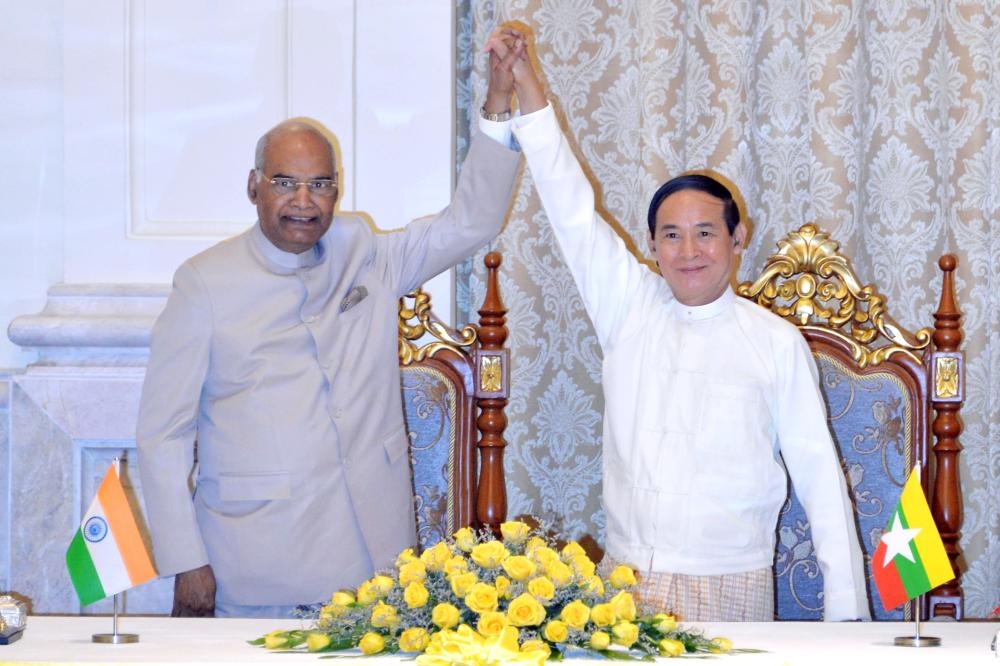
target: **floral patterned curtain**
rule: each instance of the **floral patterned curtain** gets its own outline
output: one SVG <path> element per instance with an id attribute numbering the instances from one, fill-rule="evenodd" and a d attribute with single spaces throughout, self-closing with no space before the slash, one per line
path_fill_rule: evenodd
<path id="1" fill-rule="evenodd" d="M 680 171 L 708 167 L 730 179 L 742 195 L 751 224 L 751 240 L 740 267 L 739 280 L 753 278 L 782 236 L 806 222 L 816 222 L 838 240 L 863 281 L 878 284 L 896 321 L 910 329 L 931 325 L 940 283 L 936 259 L 946 251 L 958 255 L 957 288 L 964 319 L 967 382 L 961 467 L 965 519 L 962 540 L 967 617 L 985 617 L 1000 601 L 1000 122 L 1000 3 L 996 0 L 606 0 L 457 0 L 457 43 L 460 159 L 485 86 L 486 60 L 480 48 L 497 22 L 516 18 L 532 28 L 549 95 L 594 185 L 605 216 L 644 249 L 645 208 L 656 185 Z M 509 314 L 513 394 L 507 414 L 509 513 L 544 515 L 568 536 L 590 535 L 602 542 L 600 349 L 532 187 L 530 175 L 524 175 L 504 232 L 490 247 L 504 252 L 502 287 Z M 471 321 L 482 291 L 478 256 L 459 273 L 460 321 Z"/>

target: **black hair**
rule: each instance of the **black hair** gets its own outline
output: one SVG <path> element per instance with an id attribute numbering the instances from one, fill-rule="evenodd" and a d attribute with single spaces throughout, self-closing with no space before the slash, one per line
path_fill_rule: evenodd
<path id="1" fill-rule="evenodd" d="M 652 197 L 649 207 L 647 218 L 650 235 L 655 235 L 656 217 L 657 210 L 665 199 L 676 192 L 684 190 L 695 190 L 703 192 L 720 200 L 724 206 L 723 216 L 729 233 L 731 237 L 740 221 L 739 209 L 729 189 L 719 181 L 707 175 L 701 174 L 684 174 L 669 180 L 659 187 Z"/>

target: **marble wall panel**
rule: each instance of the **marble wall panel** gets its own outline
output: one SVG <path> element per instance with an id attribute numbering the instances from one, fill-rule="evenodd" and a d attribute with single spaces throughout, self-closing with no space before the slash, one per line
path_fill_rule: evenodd
<path id="1" fill-rule="evenodd" d="M 10 588 L 30 601 L 33 613 L 109 613 L 114 603 L 109 598 L 81 609 L 67 573 L 64 558 L 66 549 L 114 456 L 124 457 L 123 476 L 141 510 L 142 504 L 137 472 L 129 470 L 128 458 L 134 459 L 135 416 L 143 377 L 141 368 L 31 368 L 10 383 L 10 466 L 18 472 L 10 479 Z M 168 613 L 172 589 L 169 580 L 156 580 L 119 596 L 120 613 Z"/>

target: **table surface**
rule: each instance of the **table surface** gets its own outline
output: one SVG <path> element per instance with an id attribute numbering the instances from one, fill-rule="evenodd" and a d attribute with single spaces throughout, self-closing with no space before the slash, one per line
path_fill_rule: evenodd
<path id="1" fill-rule="evenodd" d="M 139 634 L 137 644 L 100 644 L 92 642 L 92 634 L 113 632 L 113 619 L 109 616 L 30 616 L 22 638 L 9 645 L 0 645 L 0 664 L 203 664 L 214 666 L 263 662 L 274 664 L 322 664 L 317 654 L 277 653 L 250 645 L 246 642 L 275 629 L 306 628 L 300 620 L 171 618 L 161 617 L 119 617 L 118 632 Z M 771 623 L 710 623 L 688 626 L 703 629 L 706 635 L 728 637 L 737 648 L 756 648 L 767 652 L 718 656 L 710 661 L 728 666 L 810 666 L 835 662 L 851 666 L 905 664 L 934 664 L 938 666 L 967 666 L 977 664 L 1000 666 L 1000 661 L 989 648 L 1000 622 L 925 622 L 920 625 L 920 635 L 940 637 L 941 646 L 920 648 L 894 646 L 894 637 L 915 635 L 915 623 L 811 623 L 779 622 Z M 350 661 L 358 666 L 370 666 L 406 663 L 402 658 L 386 656 Z M 585 659 L 570 659 L 569 664 L 610 663 Z"/>

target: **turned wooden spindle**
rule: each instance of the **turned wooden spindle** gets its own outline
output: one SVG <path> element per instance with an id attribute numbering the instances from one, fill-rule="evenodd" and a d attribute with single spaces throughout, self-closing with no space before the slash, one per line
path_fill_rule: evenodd
<path id="1" fill-rule="evenodd" d="M 487 268 L 487 283 L 486 294 L 482 307 L 478 311 L 480 316 L 479 325 L 480 352 L 478 361 L 482 370 L 481 359 L 493 352 L 492 359 L 499 364 L 501 375 L 501 391 L 488 391 L 486 397 L 480 397 L 482 385 L 481 372 L 477 374 L 477 404 L 481 410 L 476 423 L 482 436 L 477 443 L 480 459 L 476 513 L 478 525 L 490 528 L 498 536 L 500 525 L 506 518 L 507 506 L 503 458 L 506 442 L 502 435 L 508 423 L 504 412 L 507 402 L 507 388 L 509 384 L 509 358 L 504 346 L 508 333 L 506 322 L 507 310 L 499 295 L 498 270 L 501 263 L 501 255 L 496 252 L 489 252 L 483 260 Z"/>
<path id="2" fill-rule="evenodd" d="M 933 337 L 934 353 L 930 355 L 930 363 L 937 363 L 936 354 L 949 353 L 957 357 L 957 394 L 950 399 L 939 399 L 936 385 L 931 387 L 935 415 L 932 425 L 934 440 L 932 451 L 936 468 L 930 504 L 932 514 L 940 532 L 951 565 L 956 577 L 931 591 L 929 595 L 930 617 L 945 616 L 962 619 L 961 573 L 958 561 L 960 557 L 959 543 L 963 518 L 962 498 L 959 477 L 959 455 L 962 448 L 958 439 L 964 427 L 958 414 L 964 398 L 964 358 L 958 353 L 964 336 L 961 322 L 962 314 L 957 307 L 954 292 L 954 273 L 958 262 L 954 255 L 949 254 L 941 257 L 938 264 L 943 273 L 942 292 L 938 309 L 933 315 L 935 320 Z"/>

